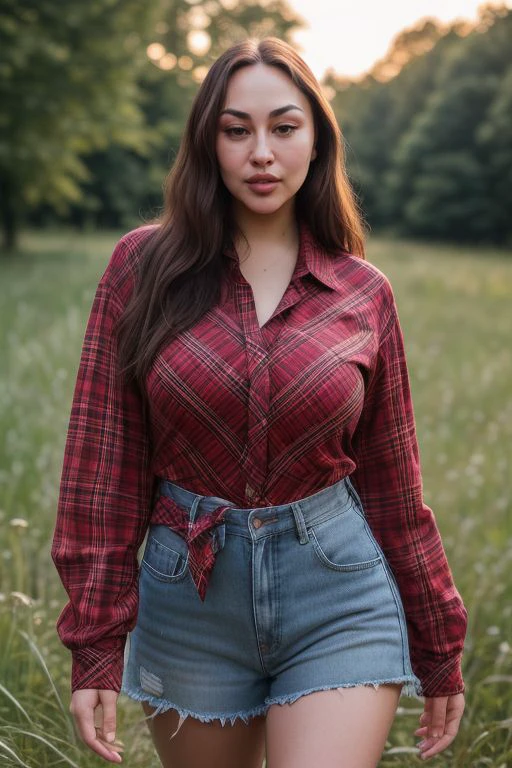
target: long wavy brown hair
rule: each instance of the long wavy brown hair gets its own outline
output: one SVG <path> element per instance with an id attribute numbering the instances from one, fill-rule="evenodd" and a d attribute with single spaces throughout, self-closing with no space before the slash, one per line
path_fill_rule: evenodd
<path id="1" fill-rule="evenodd" d="M 219 114 L 224 106 L 229 79 L 239 68 L 260 63 L 280 68 L 309 99 L 315 121 L 317 155 L 295 200 L 295 217 L 306 222 L 319 245 L 330 252 L 348 251 L 364 259 L 364 226 L 357 202 L 346 172 L 343 138 L 333 111 L 312 71 L 289 44 L 275 37 L 269 37 L 259 40 L 247 39 L 230 47 L 211 66 L 194 99 L 177 156 L 164 184 L 164 205 L 161 215 L 152 222 L 158 225 L 145 243 L 139 258 L 136 285 L 118 326 L 118 362 L 125 381 L 134 383 L 145 401 L 145 379 L 157 351 L 162 344 L 190 327 L 219 300 L 221 282 L 226 261 L 223 257 L 224 248 L 233 246 L 237 224 L 230 215 L 230 195 L 221 178 L 216 157 L 216 144 Z"/>

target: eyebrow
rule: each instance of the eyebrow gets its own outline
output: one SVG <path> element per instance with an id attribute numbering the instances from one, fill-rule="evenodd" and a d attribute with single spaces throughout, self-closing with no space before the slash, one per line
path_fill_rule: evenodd
<path id="1" fill-rule="evenodd" d="M 276 117 L 281 115 L 291 110 L 298 110 L 304 112 L 300 107 L 294 104 L 289 104 L 287 105 L 273 110 L 269 113 L 269 117 Z M 219 115 L 229 114 L 242 119 L 248 119 L 252 116 L 249 113 L 231 108 L 227 108 L 222 111 Z"/>

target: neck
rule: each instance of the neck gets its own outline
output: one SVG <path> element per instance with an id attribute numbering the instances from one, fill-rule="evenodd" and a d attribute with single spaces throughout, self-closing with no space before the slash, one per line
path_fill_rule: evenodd
<path id="1" fill-rule="evenodd" d="M 270 245 L 280 247 L 292 246 L 298 241 L 298 228 L 293 207 L 284 206 L 273 214 L 254 214 L 246 209 L 238 210 L 235 205 L 233 213 L 240 234 L 236 236 L 236 245 L 243 250 L 247 249 L 246 240 L 251 248 L 260 245 Z"/>

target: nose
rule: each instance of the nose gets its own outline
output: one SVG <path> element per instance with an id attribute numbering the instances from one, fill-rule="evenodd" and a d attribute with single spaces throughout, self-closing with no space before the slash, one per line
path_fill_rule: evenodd
<path id="1" fill-rule="evenodd" d="M 256 136 L 254 148 L 251 157 L 251 162 L 255 165 L 267 165 L 274 161 L 274 154 L 265 131 L 263 131 Z"/>

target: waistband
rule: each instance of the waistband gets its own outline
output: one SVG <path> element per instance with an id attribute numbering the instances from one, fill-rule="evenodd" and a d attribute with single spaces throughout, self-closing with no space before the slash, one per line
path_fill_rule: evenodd
<path id="1" fill-rule="evenodd" d="M 266 535 L 268 531 L 267 526 L 271 525 L 273 533 L 279 532 L 295 528 L 300 532 L 305 525 L 316 523 L 342 511 L 351 504 L 355 495 L 355 491 L 347 475 L 335 483 L 313 494 L 295 501 L 272 506 L 247 508 L 237 508 L 230 500 L 219 497 L 198 494 L 182 487 L 168 480 L 161 480 L 157 490 L 160 496 L 172 499 L 177 506 L 188 513 L 188 519 L 191 524 L 199 521 L 202 516 L 210 515 L 223 507 L 222 521 L 228 530 L 242 532 L 250 530 L 253 535 Z"/>
<path id="2" fill-rule="evenodd" d="M 151 518 L 151 523 L 165 525 L 180 535 L 187 543 L 189 570 L 201 600 L 205 599 L 208 585 L 218 552 L 224 547 L 226 533 L 238 532 L 255 540 L 295 528 L 300 545 L 310 541 L 307 526 L 343 512 L 352 502 L 355 492 L 349 479 L 345 477 L 334 484 L 311 495 L 295 501 L 278 505 L 245 509 L 238 508 L 230 501 L 219 497 L 197 494 L 168 480 L 161 480 L 156 501 Z"/>

